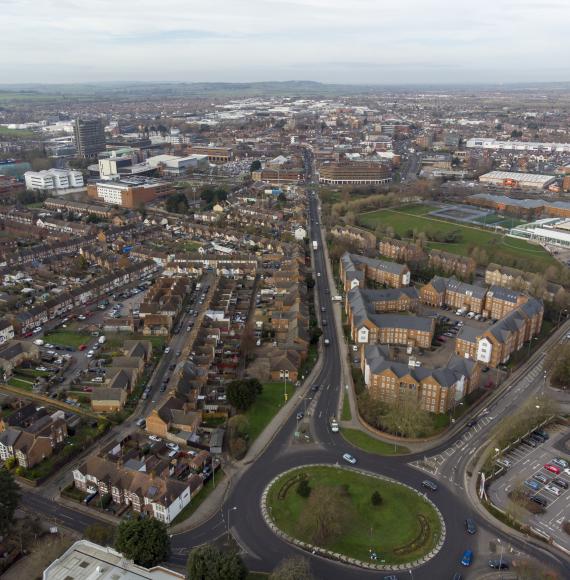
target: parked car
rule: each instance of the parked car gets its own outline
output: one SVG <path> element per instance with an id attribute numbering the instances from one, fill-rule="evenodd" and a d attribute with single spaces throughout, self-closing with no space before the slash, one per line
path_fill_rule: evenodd
<path id="1" fill-rule="evenodd" d="M 563 469 L 569 467 L 569 463 L 565 460 L 560 458 L 553 458 L 550 463 L 555 465 Z"/>
<path id="2" fill-rule="evenodd" d="M 304 413 L 302 412 L 298 412 L 296 415 L 296 420 L 299 421 L 303 419 L 304 415 Z"/>
<path id="3" fill-rule="evenodd" d="M 561 468 L 557 466 L 550 463 L 548 463 L 544 465 L 544 467 L 545 469 L 557 475 L 559 475 L 561 472 Z"/>
<path id="4" fill-rule="evenodd" d="M 544 498 L 541 496 L 535 495 L 530 498 L 530 501 L 536 503 L 542 507 L 546 508 L 548 505 L 548 501 Z"/>
<path id="5" fill-rule="evenodd" d="M 537 481 L 543 484 L 547 484 L 549 480 L 546 476 L 540 473 L 536 474 L 535 474 L 531 477 Z"/>
<path id="6" fill-rule="evenodd" d="M 557 477 L 552 480 L 552 482 L 553 484 L 563 489 L 568 489 L 569 485 L 565 480 Z"/>
<path id="7" fill-rule="evenodd" d="M 546 485 L 543 489 L 551 493 L 552 493 L 557 496 L 561 494 L 561 489 L 554 485 Z"/>
<path id="8" fill-rule="evenodd" d="M 534 491 L 539 491 L 540 489 L 540 485 L 538 482 L 531 480 L 525 480 L 523 484 L 530 488 Z"/>
<path id="9" fill-rule="evenodd" d="M 149 440 L 156 442 L 161 442 L 161 438 L 157 436 L 153 435 L 148 436 Z"/>

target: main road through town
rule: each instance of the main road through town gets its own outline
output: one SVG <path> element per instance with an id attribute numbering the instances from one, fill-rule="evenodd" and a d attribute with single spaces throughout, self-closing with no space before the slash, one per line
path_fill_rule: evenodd
<path id="1" fill-rule="evenodd" d="M 358 458 L 358 467 L 367 471 L 384 475 L 423 491 L 421 483 L 427 475 L 410 464 L 422 456 L 381 457 L 352 448 L 340 435 L 331 433 L 328 427 L 328 417 L 336 414 L 341 390 L 341 356 L 339 346 L 342 336 L 337 336 L 331 320 L 324 335 L 331 341 L 321 352 L 324 358 L 321 372 L 315 381 L 320 387 L 311 420 L 315 444 L 292 443 L 297 426 L 296 411 L 303 411 L 305 402 L 300 400 L 298 406 L 257 460 L 250 465 L 232 485 L 221 510 L 206 523 L 190 531 L 172 537 L 173 563 L 183 564 L 191 547 L 211 541 L 229 531 L 244 552 L 244 558 L 251 570 L 270 571 L 284 558 L 302 552 L 285 542 L 271 532 L 261 515 L 260 500 L 265 486 L 277 475 L 289 468 L 315 462 L 334 464 L 341 462 L 343 453 L 349 452 Z M 445 520 L 447 534 L 445 542 L 439 554 L 422 566 L 412 571 L 413 578 L 430 580 L 452 578 L 455 572 L 461 572 L 460 560 L 463 552 L 469 545 L 464 523 L 466 516 L 475 519 L 479 528 L 507 541 L 515 548 L 562 572 L 564 577 L 570 577 L 570 567 L 564 558 L 506 536 L 476 514 L 464 492 L 450 481 L 440 481 L 439 490 L 430 496 L 440 510 Z M 327 264 L 321 247 L 322 237 L 320 229 L 318 199 L 313 195 L 310 200 L 310 216 L 313 223 L 311 230 L 312 238 L 319 240 L 319 250 L 315 252 L 314 271 L 322 274 L 316 278 L 319 304 L 332 313 L 331 293 L 335 290 L 328 287 Z M 320 579 L 379 577 L 381 573 L 343 565 L 308 553 L 303 554 L 310 559 L 313 572 Z M 464 433 L 460 433 L 432 452 L 438 453 L 460 441 Z"/>

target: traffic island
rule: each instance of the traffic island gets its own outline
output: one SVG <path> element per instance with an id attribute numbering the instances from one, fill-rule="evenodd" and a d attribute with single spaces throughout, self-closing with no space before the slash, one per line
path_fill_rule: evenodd
<path id="1" fill-rule="evenodd" d="M 287 541 L 307 551 L 330 559 L 365 568 L 383 570 L 401 570 L 420 566 L 438 553 L 445 539 L 445 526 L 442 515 L 433 503 L 417 490 L 385 477 L 348 467 L 319 464 L 291 469 L 274 478 L 264 490 L 261 503 L 263 517 L 272 531 Z"/>

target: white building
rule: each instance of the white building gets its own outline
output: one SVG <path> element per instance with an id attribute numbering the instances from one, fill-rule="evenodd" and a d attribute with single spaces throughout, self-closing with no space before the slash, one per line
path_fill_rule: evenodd
<path id="1" fill-rule="evenodd" d="M 155 168 L 162 166 L 164 173 L 168 173 L 174 175 L 180 175 L 190 170 L 208 166 L 208 159 L 207 155 L 191 155 L 184 157 L 164 154 L 150 157 L 145 161 L 150 167 Z"/>
<path id="2" fill-rule="evenodd" d="M 570 220 L 558 218 L 546 218 L 531 223 L 523 224 L 511 229 L 508 235 L 517 238 L 542 245 L 562 247 L 563 248 L 570 248 Z"/>
<path id="3" fill-rule="evenodd" d="M 100 546 L 86 540 L 81 540 L 76 542 L 71 546 L 43 572 L 43 580 L 86 579 L 109 580 L 170 580 L 177 579 L 184 580 L 185 575 L 159 565 L 148 569 L 137 565 L 112 548 Z"/>
<path id="4" fill-rule="evenodd" d="M 80 171 L 59 169 L 51 169 L 35 172 L 30 170 L 24 174 L 26 187 L 29 190 L 44 190 L 51 191 L 66 190 L 74 188 L 80 188 L 84 187 L 83 175 Z"/>
<path id="5" fill-rule="evenodd" d="M 570 152 L 570 143 L 550 143 L 534 142 L 512 141 L 502 141 L 490 138 L 472 138 L 466 141 L 466 148 L 476 148 L 498 150 L 536 152 Z"/>

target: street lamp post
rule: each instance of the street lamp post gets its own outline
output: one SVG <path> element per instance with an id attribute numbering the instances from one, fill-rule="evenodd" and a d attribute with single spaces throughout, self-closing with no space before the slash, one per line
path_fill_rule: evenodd
<path id="1" fill-rule="evenodd" d="M 229 508 L 227 512 L 227 534 L 229 537 L 230 533 L 230 516 L 231 512 L 236 510 L 238 509 L 237 506 L 235 506 L 230 508 Z"/>
<path id="2" fill-rule="evenodd" d="M 287 370 L 280 370 L 280 376 L 284 381 L 284 402 L 287 402 L 287 392 L 286 388 L 287 380 L 289 377 L 289 371 Z"/>

